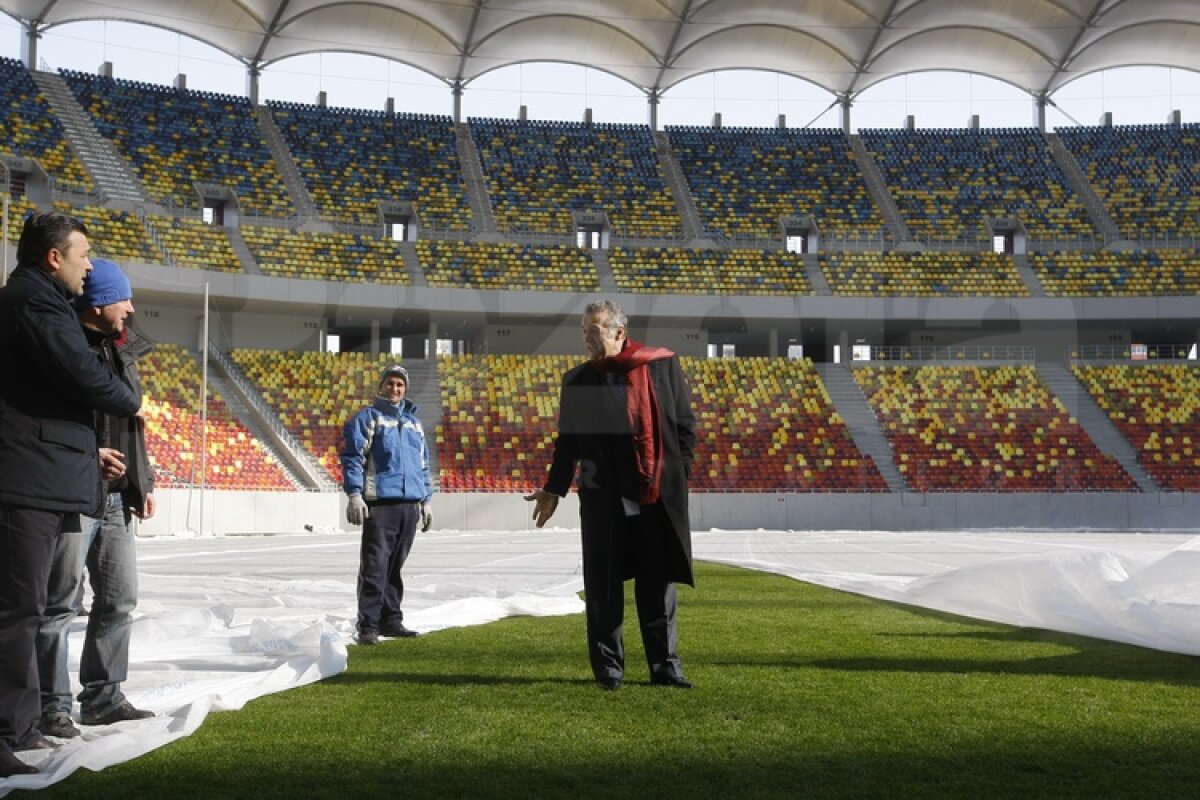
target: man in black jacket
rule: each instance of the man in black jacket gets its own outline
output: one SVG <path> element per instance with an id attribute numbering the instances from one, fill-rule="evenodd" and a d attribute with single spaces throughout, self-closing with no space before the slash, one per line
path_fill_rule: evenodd
<path id="1" fill-rule="evenodd" d="M 102 365 L 89 347 L 69 300 L 81 294 L 85 277 L 92 267 L 86 227 L 75 218 L 57 212 L 33 215 L 26 220 L 17 249 L 18 264 L 0 294 L 0 777 L 37 771 L 14 754 L 18 751 L 54 747 L 35 727 L 40 715 L 39 682 L 34 643 L 45 602 L 48 576 L 56 541 L 64 527 L 79 525 L 78 514 L 98 514 L 102 497 L 100 458 L 96 441 L 95 411 L 132 417 L 141 405 L 128 386 Z"/>
<path id="2" fill-rule="evenodd" d="M 93 593 L 79 666 L 81 721 L 86 725 L 101 725 L 150 717 L 153 713 L 133 707 L 122 693 L 121 684 L 126 678 L 133 612 L 137 603 L 137 569 L 132 518 L 147 519 L 154 514 L 153 477 L 141 418 L 100 414 L 98 440 L 101 453 L 121 468 L 107 481 L 105 506 L 100 517 L 83 516 L 80 531 L 64 531 L 59 537 L 50 574 L 46 606 L 37 639 L 42 706 L 39 730 L 44 734 L 67 739 L 81 734 L 71 718 L 72 701 L 68 659 L 68 629 L 79 611 L 85 563 Z M 134 311 L 131 284 L 115 262 L 96 258 L 81 295 L 73 301 L 86 337 L 98 360 L 142 396 L 136 360 L 152 347 L 125 324 Z"/>
<path id="3" fill-rule="evenodd" d="M 619 689 L 624 677 L 623 620 L 625 579 L 634 578 L 638 616 L 652 684 L 689 689 L 676 650 L 676 583 L 693 584 L 687 486 L 695 440 L 695 420 L 690 404 L 690 394 L 677 357 L 670 350 L 642 345 L 627 338 L 627 317 L 613 301 L 602 301 L 588 304 L 582 319 L 582 333 L 589 361 L 570 370 L 562 381 L 558 430 L 551 469 L 545 486 L 525 498 L 535 502 L 534 521 L 542 528 L 576 479 L 580 502 L 585 600 L 589 654 L 596 683 L 605 690 Z"/>

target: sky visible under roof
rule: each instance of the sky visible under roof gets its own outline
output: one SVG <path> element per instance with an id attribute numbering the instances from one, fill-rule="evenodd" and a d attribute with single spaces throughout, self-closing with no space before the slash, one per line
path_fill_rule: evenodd
<path id="1" fill-rule="evenodd" d="M 103 61 L 113 62 L 115 77 L 168 85 L 182 72 L 189 88 L 233 94 L 246 93 L 246 67 L 230 56 L 190 37 L 145 25 L 117 22 L 80 22 L 48 29 L 39 44 L 39 66 L 95 72 Z M 527 63 L 501 68 L 474 80 L 464 92 L 463 116 L 515 117 L 523 105 L 531 119 L 580 120 L 588 108 L 597 122 L 647 122 L 647 104 L 643 91 L 601 70 L 558 63 Z M 442 81 L 419 70 L 383 58 L 343 53 L 323 53 L 286 58 L 262 72 L 260 98 L 312 103 L 323 90 L 330 106 L 382 108 L 387 97 L 395 98 L 397 110 L 450 115 L 452 108 L 451 92 Z M 773 126 L 781 114 L 789 127 L 839 127 L 839 111 L 827 90 L 794 77 L 764 71 L 730 70 L 698 75 L 666 91 L 659 107 L 659 124 L 710 124 L 717 112 L 726 126 Z M 961 72 L 934 71 L 898 76 L 865 90 L 852 107 L 854 128 L 897 127 L 911 114 L 919 127 L 962 127 L 976 113 L 985 127 L 1032 125 L 1034 104 L 1026 92 L 992 78 Z M 1117 124 L 1164 122 L 1169 112 L 1179 108 L 1185 121 L 1200 121 L 1200 73 L 1181 68 L 1127 67 L 1097 72 L 1066 85 L 1057 92 L 1047 116 L 1049 127 L 1096 123 L 1102 112 L 1111 111 Z M 22 31 L 15 21 L 0 14 L 0 54 L 20 59 Z"/>

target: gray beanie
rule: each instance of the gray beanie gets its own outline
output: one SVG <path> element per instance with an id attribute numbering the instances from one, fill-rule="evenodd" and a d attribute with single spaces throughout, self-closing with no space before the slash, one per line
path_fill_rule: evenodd
<path id="1" fill-rule="evenodd" d="M 378 391 L 382 390 L 384 382 L 390 377 L 395 376 L 399 376 L 404 382 L 407 389 L 410 385 L 409 376 L 407 370 L 401 365 L 396 362 L 385 367 L 381 373 L 378 387 Z"/>

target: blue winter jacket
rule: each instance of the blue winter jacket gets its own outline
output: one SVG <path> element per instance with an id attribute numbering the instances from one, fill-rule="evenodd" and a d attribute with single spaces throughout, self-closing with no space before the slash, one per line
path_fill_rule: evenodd
<path id="1" fill-rule="evenodd" d="M 366 501 L 384 500 L 428 502 L 433 492 L 429 471 L 429 453 L 422 425 L 416 414 L 417 406 L 406 397 L 398 407 L 382 397 L 377 397 L 372 405 L 360 411 L 345 424 L 340 458 L 343 470 L 343 488 L 348 495 L 361 494 Z"/>

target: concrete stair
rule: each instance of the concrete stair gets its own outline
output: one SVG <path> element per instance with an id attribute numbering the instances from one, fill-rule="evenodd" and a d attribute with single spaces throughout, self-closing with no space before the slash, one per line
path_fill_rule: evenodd
<path id="1" fill-rule="evenodd" d="M 411 285 L 415 287 L 425 287 L 429 285 L 425 274 L 422 268 L 415 243 L 409 241 L 397 243 L 397 248 L 403 257 L 405 269 Z"/>
<path id="2" fill-rule="evenodd" d="M 340 488 L 311 453 L 286 428 L 274 410 L 265 403 L 245 373 L 225 354 L 210 343 L 209 348 L 209 383 L 223 395 L 232 410 L 255 437 L 270 448 L 291 479 L 301 488 L 329 492 L 336 491 Z"/>
<path id="3" fill-rule="evenodd" d="M 1042 362 L 1037 365 L 1038 375 L 1043 384 L 1052 392 L 1086 432 L 1101 451 L 1113 457 L 1134 479 L 1143 492 L 1157 492 L 1162 490 L 1138 462 L 1136 451 L 1067 366 L 1052 362 Z"/>
<path id="4" fill-rule="evenodd" d="M 410 388 L 406 395 L 410 399 L 418 406 L 418 417 L 422 423 L 430 452 L 430 472 L 435 488 L 438 484 L 438 467 L 439 449 L 436 445 L 436 432 L 443 419 L 443 411 L 437 358 L 428 359 L 405 359 L 401 362 L 409 374 Z"/>
<path id="5" fill-rule="evenodd" d="M 881 212 L 894 240 L 898 242 L 911 242 L 913 238 L 890 192 L 874 158 L 868 150 L 860 135 L 850 135 L 848 138 L 857 164 L 872 198 Z"/>
<path id="6" fill-rule="evenodd" d="M 684 236 L 690 240 L 698 239 L 704 237 L 704 230 L 686 180 L 678 163 L 670 148 L 669 139 L 666 133 L 660 131 L 654 133 L 658 160 L 682 220 Z"/>
<path id="7" fill-rule="evenodd" d="M 820 266 L 818 253 L 806 253 L 803 257 L 803 262 L 805 266 L 806 276 L 809 282 L 813 287 L 815 294 L 819 296 L 832 296 L 832 291 L 828 283 L 827 278 Z"/>
<path id="8" fill-rule="evenodd" d="M 243 237 L 239 228 L 227 227 L 225 231 L 234 252 L 238 257 L 244 271 L 248 274 L 262 274 L 255 257 Z"/>
<path id="9" fill-rule="evenodd" d="M 468 202 L 475 221 L 475 228 L 481 233 L 496 233 L 496 225 L 478 152 L 470 134 L 469 126 L 464 123 L 457 123 L 455 129 L 457 152 L 466 189 Z"/>
<path id="10" fill-rule="evenodd" d="M 896 466 L 892 447 L 880 428 L 875 414 L 847 366 L 840 364 L 820 363 L 815 365 L 833 404 L 841 417 L 860 452 L 872 458 L 890 491 L 903 492 L 908 490 L 907 483 Z"/>
<path id="11" fill-rule="evenodd" d="M 1014 253 L 1012 256 L 1017 273 L 1023 282 L 1029 289 L 1032 297 L 1047 297 L 1046 293 L 1042 284 L 1036 273 L 1030 265 L 1027 257 L 1024 253 L 1018 254 Z"/>
<path id="12" fill-rule="evenodd" d="M 317 210 L 280 130 L 275 123 L 268 107 L 260 105 L 253 108 L 259 128 L 277 166 L 292 201 L 293 206 L 301 217 L 315 218 L 319 216 Z"/>
<path id="13" fill-rule="evenodd" d="M 1045 137 L 1051 154 L 1069 182 L 1071 187 L 1081 199 L 1092 222 L 1106 241 L 1114 241 L 1121 238 L 1119 228 L 1106 207 L 1095 192 L 1075 159 L 1067 149 L 1057 134 L 1047 133 Z"/>
<path id="14" fill-rule="evenodd" d="M 619 291 L 612 271 L 611 264 L 608 256 L 608 252 L 602 249 L 594 249 L 589 252 L 596 270 L 600 289 L 601 291 L 610 292 L 615 292 Z"/>
<path id="15" fill-rule="evenodd" d="M 31 71 L 32 78 L 65 130 L 67 140 L 92 178 L 105 202 L 132 207 L 145 205 L 146 197 L 140 182 L 130 165 L 107 138 L 100 134 L 87 111 L 81 107 L 64 79 L 55 73 Z"/>

